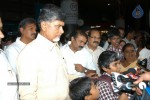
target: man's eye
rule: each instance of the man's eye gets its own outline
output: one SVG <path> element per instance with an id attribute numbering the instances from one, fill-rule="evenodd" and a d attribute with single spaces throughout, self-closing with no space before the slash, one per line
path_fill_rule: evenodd
<path id="1" fill-rule="evenodd" d="M 33 28 L 30 28 L 31 31 Z"/>
<path id="2" fill-rule="evenodd" d="M 59 25 L 54 26 L 57 28 L 58 28 L 61 26 Z"/>

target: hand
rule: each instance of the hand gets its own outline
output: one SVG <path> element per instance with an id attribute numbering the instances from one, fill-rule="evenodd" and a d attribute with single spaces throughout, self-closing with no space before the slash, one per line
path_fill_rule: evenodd
<path id="1" fill-rule="evenodd" d="M 138 78 L 139 79 L 135 81 L 134 84 L 137 84 L 143 81 L 150 81 L 150 72 L 145 72 L 147 73 L 141 74 L 142 75 Z M 132 90 L 137 91 L 135 92 L 139 95 L 142 95 L 142 90 L 138 88 L 132 88 Z"/>
<path id="2" fill-rule="evenodd" d="M 139 79 L 135 81 L 134 84 L 137 84 L 143 81 L 150 81 L 150 72 L 147 72 L 143 74 L 138 78 Z"/>
<path id="3" fill-rule="evenodd" d="M 86 73 L 84 74 L 88 75 L 92 74 L 90 75 L 96 74 L 96 70 L 90 70 L 88 68 Z"/>
<path id="4" fill-rule="evenodd" d="M 93 79 L 97 79 L 98 77 L 98 73 L 97 75 L 94 71 L 94 73 L 90 73 L 86 74 L 86 76 L 92 78 Z"/>
<path id="5" fill-rule="evenodd" d="M 85 70 L 85 68 L 80 64 L 75 64 L 75 70 L 78 72 L 84 72 Z"/>
<path id="6" fill-rule="evenodd" d="M 136 92 L 138 95 L 142 95 L 142 90 L 138 88 L 136 88 Z"/>
<path id="7" fill-rule="evenodd" d="M 142 95 L 142 90 L 137 87 L 133 87 L 132 90 L 136 92 L 138 96 L 139 95 Z"/>
<path id="8" fill-rule="evenodd" d="M 123 93 L 119 96 L 118 100 L 129 100 L 127 95 L 125 94 L 127 93 Z"/>

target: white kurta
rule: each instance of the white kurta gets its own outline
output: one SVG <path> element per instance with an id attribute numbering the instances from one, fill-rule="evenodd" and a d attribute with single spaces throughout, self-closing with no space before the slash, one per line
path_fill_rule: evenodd
<path id="1" fill-rule="evenodd" d="M 148 58 L 146 59 L 150 58 L 150 49 L 149 51 L 146 47 L 142 49 L 139 53 L 139 57 L 137 58 L 144 58 L 142 59 Z"/>
<path id="2" fill-rule="evenodd" d="M 18 89 L 16 76 L 13 70 L 10 66 L 10 64 L 9 64 L 5 55 L 3 51 L 1 49 L 0 51 L 0 100 L 18 100 L 18 93 L 17 89 Z"/>
<path id="3" fill-rule="evenodd" d="M 96 70 L 95 66 L 92 60 L 92 57 L 88 51 L 84 48 L 74 53 L 71 49 L 70 50 L 69 44 L 65 44 L 67 45 L 64 45 L 61 49 L 63 56 L 67 65 L 67 71 L 69 75 L 74 75 L 78 77 L 86 76 L 84 75 L 86 74 L 79 72 L 78 73 L 75 69 L 75 64 L 81 64 L 82 66 L 91 70 Z"/>
<path id="4" fill-rule="evenodd" d="M 94 51 L 91 49 L 86 45 L 85 47 L 89 52 L 92 56 L 93 61 L 96 66 L 96 72 L 100 77 L 100 69 L 98 67 L 98 59 L 100 55 L 103 51 L 105 51 L 102 47 L 98 46 L 97 47 Z"/>
<path id="5" fill-rule="evenodd" d="M 15 71 L 16 72 L 17 72 L 16 69 L 16 62 L 17 64 L 16 60 L 18 56 L 21 51 L 26 45 L 27 44 L 24 44 L 21 40 L 20 42 L 20 37 L 18 37 L 15 42 L 8 46 L 5 51 L 7 57 L 10 64 Z"/>
<path id="6" fill-rule="evenodd" d="M 96 72 L 96 66 L 93 61 L 92 59 L 92 55 L 87 51 L 88 50 L 84 48 L 80 50 L 75 53 L 74 60 L 74 64 L 80 64 L 84 67 L 90 70 L 95 70 Z"/>
<path id="7" fill-rule="evenodd" d="M 26 86 L 21 86 L 19 87 L 20 99 L 23 100 L 66 100 L 68 96 L 68 88 L 69 82 L 66 69 L 66 65 L 59 49 L 57 44 L 51 42 L 44 37 L 42 35 L 38 34 L 37 38 L 27 45 L 21 52 L 18 57 L 18 63 L 17 67 L 19 78 L 19 82 L 27 82 L 31 84 Z"/>

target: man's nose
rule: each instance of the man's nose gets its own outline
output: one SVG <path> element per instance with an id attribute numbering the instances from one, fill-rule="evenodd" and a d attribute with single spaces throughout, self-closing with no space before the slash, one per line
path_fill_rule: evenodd
<path id="1" fill-rule="evenodd" d="M 63 27 L 60 28 L 60 33 L 63 34 L 64 32 Z"/>
<path id="2" fill-rule="evenodd" d="M 3 38 L 4 38 L 4 33 L 3 35 L 2 31 L 0 31 L 0 39 Z"/>

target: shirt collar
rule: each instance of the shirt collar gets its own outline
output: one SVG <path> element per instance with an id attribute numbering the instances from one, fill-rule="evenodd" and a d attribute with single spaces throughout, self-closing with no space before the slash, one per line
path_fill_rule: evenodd
<path id="1" fill-rule="evenodd" d="M 98 49 L 98 45 L 97 48 L 94 50 L 90 49 L 88 46 L 88 44 L 86 44 L 85 47 L 86 48 L 91 51 L 93 52 L 97 50 Z"/>
<path id="2" fill-rule="evenodd" d="M 111 75 L 105 72 L 104 71 L 103 75 L 107 75 L 107 76 L 111 77 Z"/>
<path id="3" fill-rule="evenodd" d="M 17 43 L 22 47 L 24 47 L 26 44 L 21 41 L 19 36 L 18 38 L 17 36 L 16 43 Z"/>
<path id="4" fill-rule="evenodd" d="M 51 51 L 55 46 L 59 47 L 58 43 L 57 42 L 55 43 L 51 42 L 51 41 L 44 37 L 40 34 L 38 34 L 37 39 L 41 44 L 42 42 L 41 46 L 42 45 L 45 47 L 50 49 Z"/>

